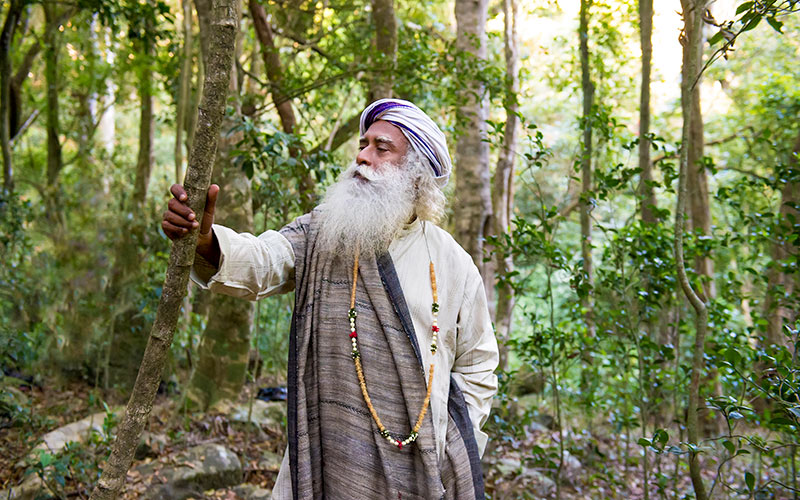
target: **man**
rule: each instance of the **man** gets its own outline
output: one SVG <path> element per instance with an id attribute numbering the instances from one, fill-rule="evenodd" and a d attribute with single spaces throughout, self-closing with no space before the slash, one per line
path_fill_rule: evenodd
<path id="1" fill-rule="evenodd" d="M 497 345 L 491 325 L 481 278 L 469 255 L 443 230 L 433 224 L 443 215 L 445 198 L 441 190 L 449 178 L 451 163 L 444 135 L 425 113 L 408 101 L 385 99 L 371 104 L 361 115 L 360 151 L 355 162 L 328 191 L 319 207 L 277 231 L 269 231 L 257 237 L 212 224 L 218 186 L 210 187 L 192 277 L 201 287 L 252 300 L 294 289 L 296 293 L 290 341 L 288 380 L 288 448 L 273 491 L 273 498 L 422 499 L 484 499 L 480 459 L 488 437 L 480 429 L 488 415 L 496 388 Z M 187 195 L 177 184 L 161 225 L 172 240 L 199 226 L 193 213 L 183 204 Z"/>

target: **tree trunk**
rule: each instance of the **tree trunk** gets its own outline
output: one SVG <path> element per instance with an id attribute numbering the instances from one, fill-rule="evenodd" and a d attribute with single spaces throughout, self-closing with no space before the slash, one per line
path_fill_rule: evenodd
<path id="1" fill-rule="evenodd" d="M 197 361 L 189 386 L 187 396 L 193 404 L 204 410 L 221 400 L 236 400 L 244 384 L 250 348 L 250 333 L 252 329 L 254 307 L 251 302 L 221 295 L 213 294 L 210 300 L 208 321 L 200 342 Z M 240 119 L 241 111 L 238 99 L 239 84 L 236 72 L 231 71 L 229 92 L 234 105 L 234 115 L 226 117 L 223 123 L 212 179 L 220 186 L 220 190 L 215 221 L 240 231 L 252 232 L 253 219 L 250 181 L 242 169 L 234 165 L 229 153 L 242 138 L 242 132 L 230 132 Z M 208 18 L 211 13 L 204 10 L 199 4 L 198 19 Z M 201 22 L 200 38 L 207 36 L 202 27 L 211 23 Z"/>
<path id="2" fill-rule="evenodd" d="M 190 108 L 190 87 L 192 76 L 192 50 L 193 46 L 192 13 L 190 0 L 181 0 L 183 19 L 182 25 L 184 34 L 183 49 L 183 56 L 177 102 L 176 135 L 174 151 L 175 169 L 175 183 L 181 183 L 183 179 L 183 151 L 184 145 L 183 134 L 187 127 L 187 115 Z"/>
<path id="3" fill-rule="evenodd" d="M 456 168 L 456 191 L 458 195 L 454 205 L 455 221 L 455 238 L 471 256 L 482 275 L 489 303 L 493 303 L 492 297 L 494 289 L 493 282 L 494 276 L 486 272 L 484 262 L 484 242 L 491 219 L 491 203 L 489 157 L 489 144 L 483 140 L 487 137 L 488 100 L 485 95 L 483 83 L 473 80 L 464 84 L 464 88 L 458 91 L 459 105 L 456 110 L 457 125 L 459 132 L 456 148 L 455 162 Z M 486 27 L 488 0 L 455 0 L 455 14 L 457 25 L 456 47 L 459 53 L 480 58 L 486 58 Z M 464 56 L 459 55 L 463 65 Z"/>
<path id="4" fill-rule="evenodd" d="M 511 233 L 511 218 L 513 214 L 514 188 L 514 171 L 519 123 L 518 114 L 519 110 L 518 95 L 519 90 L 518 67 L 519 56 L 517 31 L 518 5 L 517 0 L 503 0 L 504 22 L 504 49 L 506 65 L 504 106 L 506 113 L 506 119 L 502 150 L 500 151 L 494 177 L 492 198 L 493 204 L 493 234 L 501 238 Z M 511 333 L 515 299 L 513 289 L 506 280 L 499 280 L 497 287 L 497 303 L 495 313 L 495 323 L 497 335 L 500 340 L 500 370 L 508 370 L 508 343 Z M 496 274 L 507 276 L 513 269 L 513 257 L 498 251 L 495 255 Z"/>
<path id="5" fill-rule="evenodd" d="M 283 89 L 284 73 L 278 50 L 275 45 L 272 30 L 267 18 L 266 12 L 257 0 L 249 0 L 249 7 L 255 30 L 261 46 L 261 52 L 270 86 L 270 92 L 280 120 L 283 131 L 288 134 L 295 134 L 296 118 L 291 99 Z M 301 175 L 298 188 L 300 193 L 302 211 L 309 211 L 314 207 L 316 200 L 316 182 L 310 171 Z M 292 157 L 299 157 L 303 153 L 299 148 L 294 147 L 289 151 Z"/>
<path id="6" fill-rule="evenodd" d="M 265 10 L 256 0 L 249 0 L 249 8 L 254 25 L 256 34 L 260 43 L 262 56 L 269 81 L 272 99 L 278 113 L 283 131 L 288 134 L 295 133 L 296 119 L 291 100 L 285 93 L 283 89 L 283 70 L 278 51 L 275 45 L 271 26 L 269 24 Z"/>
<path id="7" fill-rule="evenodd" d="M 687 413 L 687 436 L 689 444 L 699 448 L 698 414 L 700 403 L 699 391 L 701 378 L 704 368 L 704 344 L 708 323 L 708 311 L 704 300 L 696 293 L 688 279 L 685 266 L 683 248 L 684 219 L 686 215 L 687 179 L 691 170 L 689 157 L 695 135 L 692 120 L 696 117 L 693 99 L 696 95 L 693 87 L 699 66 L 700 54 L 696 49 L 705 7 L 705 0 L 681 0 L 683 12 L 685 30 L 684 49 L 686 54 L 681 89 L 681 99 L 683 120 L 678 195 L 675 217 L 675 256 L 679 282 L 685 294 L 695 311 L 696 336 L 692 352 L 692 364 Z M 690 475 L 697 500 L 706 500 L 707 497 L 697 453 L 690 449 L 689 456 Z"/>
<path id="8" fill-rule="evenodd" d="M 22 61 L 11 80 L 9 101 L 10 111 L 10 134 L 11 140 L 14 140 L 20 131 L 23 125 L 21 103 L 22 105 L 21 87 L 24 81 L 27 79 L 34 61 L 41 50 L 42 44 L 36 39 L 29 47 L 24 56 Z"/>
<path id="9" fill-rule="evenodd" d="M 45 54 L 45 76 L 47 87 L 46 97 L 47 109 L 46 115 L 47 119 L 47 185 L 50 190 L 54 192 L 59 174 L 63 166 L 62 151 L 59 135 L 60 130 L 59 121 L 59 106 L 58 99 L 59 87 L 58 60 L 60 47 L 59 38 L 59 30 L 60 20 L 56 12 L 57 4 L 52 0 L 46 0 L 43 4 L 45 16 L 45 32 L 44 36 Z M 51 202 L 54 195 L 51 191 Z M 51 209 L 57 209 L 53 205 Z"/>
<path id="10" fill-rule="evenodd" d="M 150 64 L 153 53 L 153 41 L 148 33 L 142 41 L 142 54 L 145 64 L 140 64 L 139 71 L 140 120 L 139 135 L 139 146 L 134 189 L 134 204 L 141 209 L 145 203 L 154 156 L 153 148 L 154 138 L 154 117 L 153 106 L 154 102 L 152 90 L 152 72 Z M 147 34 L 152 28 L 148 23 Z"/>
<path id="11" fill-rule="evenodd" d="M 10 97 L 12 74 L 12 69 L 10 55 L 10 49 L 16 27 L 22 13 L 23 5 L 22 0 L 11 0 L 4 24 L 0 36 L 0 146 L 2 150 L 3 172 L 3 192 L 10 193 L 13 189 L 13 172 L 11 142 L 11 114 Z"/>
<path id="12" fill-rule="evenodd" d="M 686 41 L 683 48 L 682 79 L 690 79 L 698 82 L 692 89 L 692 116 L 690 133 L 691 137 L 688 161 L 689 161 L 688 181 L 689 191 L 689 214 L 690 228 L 698 235 L 707 236 L 711 235 L 711 220 L 707 173 L 703 164 L 704 150 L 704 136 L 700 89 L 700 80 L 696 74 L 687 74 L 688 56 L 693 53 L 698 59 L 698 69 L 702 64 L 703 45 L 702 22 L 697 33 L 692 33 L 694 23 L 686 23 L 684 30 L 684 37 Z M 695 260 L 695 270 L 702 281 L 702 288 L 698 290 L 704 300 L 715 297 L 715 288 L 713 280 L 713 261 L 708 256 L 698 256 Z M 685 14 L 687 0 L 681 0 Z M 702 18 L 704 8 L 697 14 Z M 693 40 L 693 45 L 689 45 L 689 40 Z M 693 16 L 693 11 L 686 15 Z"/>
<path id="13" fill-rule="evenodd" d="M 397 24 L 394 8 L 394 0 L 371 0 L 373 24 L 376 32 L 373 52 L 376 56 L 372 62 L 373 68 L 368 98 L 369 102 L 384 98 L 392 98 L 393 77 L 397 61 L 397 47 L 398 43 Z"/>
<path id="14" fill-rule="evenodd" d="M 176 241 L 173 245 L 156 317 L 138 376 L 123 419 L 117 430 L 117 435 L 111 456 L 96 487 L 91 496 L 92 500 L 115 499 L 123 485 L 142 431 L 148 419 L 174 333 L 182 300 L 185 294 L 197 242 L 197 231 L 192 231 L 188 236 Z M 216 150 L 216 145 L 224 112 L 238 25 L 237 4 L 229 0 L 215 0 L 213 31 L 210 42 L 211 52 L 209 56 L 208 75 L 199 112 L 198 127 L 195 146 L 192 150 L 185 185 L 188 196 L 188 204 L 195 213 L 202 214 Z"/>
<path id="15" fill-rule="evenodd" d="M 592 132 L 594 85 L 591 79 L 589 61 L 588 36 L 589 9 L 593 0 L 581 0 L 579 26 L 581 75 L 583 102 L 582 126 L 583 130 L 581 161 L 582 189 L 580 211 L 582 269 L 586 292 L 581 297 L 581 302 L 588 335 L 594 337 L 595 333 L 595 325 L 593 311 L 593 274 L 592 251 L 592 226 L 590 215 L 593 205 L 591 198 L 592 194 Z"/>
<path id="16" fill-rule="evenodd" d="M 649 138 L 650 128 L 650 89 L 651 77 L 652 41 L 653 0 L 639 0 L 640 40 L 642 57 L 639 126 L 639 155 L 640 181 L 639 192 L 641 207 L 640 213 L 643 222 L 651 224 L 657 222 L 655 211 L 657 204 L 652 183 L 653 179 L 651 158 L 650 157 L 651 142 Z"/>
<path id="17" fill-rule="evenodd" d="M 800 155 L 800 132 L 794 142 L 788 165 L 789 174 L 781 177 L 787 178 L 781 190 L 781 201 L 779 211 L 780 223 L 775 235 L 772 251 L 772 261 L 768 273 L 767 291 L 764 302 L 764 315 L 767 319 L 766 336 L 766 346 L 774 345 L 785 346 L 794 351 L 794 346 L 790 345 L 783 333 L 783 324 L 792 325 L 798 316 L 797 309 L 791 303 L 797 283 L 797 270 L 793 276 L 784 272 L 784 261 L 797 253 L 797 245 L 788 238 L 793 232 L 791 219 L 800 220 L 800 215 L 794 206 L 800 202 L 800 182 L 796 180 L 798 169 L 798 155 Z"/>

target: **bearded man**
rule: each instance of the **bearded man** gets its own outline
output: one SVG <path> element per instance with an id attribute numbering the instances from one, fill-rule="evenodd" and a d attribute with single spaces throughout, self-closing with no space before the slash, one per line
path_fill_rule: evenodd
<path id="1" fill-rule="evenodd" d="M 496 389 L 497 345 L 491 324 L 481 277 L 469 255 L 435 222 L 443 217 L 445 198 L 441 190 L 449 178 L 451 163 L 444 134 L 424 112 L 408 101 L 384 98 L 368 106 L 361 115 L 360 151 L 353 163 L 328 190 L 320 206 L 277 231 L 268 231 L 257 237 L 212 224 L 218 186 L 210 187 L 192 277 L 202 288 L 252 300 L 295 289 L 295 303 L 290 336 L 288 380 L 288 447 L 272 494 L 275 499 L 484 499 L 480 458 L 488 437 L 480 429 L 488 416 Z M 183 203 L 187 198 L 181 186 L 176 185 L 161 227 L 172 240 L 199 226 L 193 213 Z"/>

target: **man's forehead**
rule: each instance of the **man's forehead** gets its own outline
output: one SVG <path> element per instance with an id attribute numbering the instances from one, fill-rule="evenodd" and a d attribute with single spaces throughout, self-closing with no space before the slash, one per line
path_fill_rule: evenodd
<path id="1" fill-rule="evenodd" d="M 386 135 L 379 135 L 374 137 L 374 141 L 377 142 L 390 143 L 394 143 L 395 141 L 390 137 Z M 368 139 L 365 135 L 360 137 L 360 142 L 364 142 L 368 141 Z"/>
<path id="2" fill-rule="evenodd" d="M 363 138 L 380 137 L 388 138 L 395 143 L 402 143 L 407 140 L 401 129 L 397 126 L 387 121 L 382 120 L 378 120 L 373 123 L 361 137 Z"/>

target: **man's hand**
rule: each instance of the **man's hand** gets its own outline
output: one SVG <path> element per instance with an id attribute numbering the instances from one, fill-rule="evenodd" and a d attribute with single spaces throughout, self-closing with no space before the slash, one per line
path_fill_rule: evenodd
<path id="1" fill-rule="evenodd" d="M 181 238 L 200 225 L 197 248 L 196 252 L 214 266 L 219 266 L 220 250 L 212 229 L 216 202 L 220 187 L 214 184 L 209 187 L 201 226 L 194 213 L 185 203 L 188 197 L 183 187 L 178 184 L 173 184 L 169 190 L 174 196 L 168 203 L 168 209 L 164 213 L 162 219 L 162 228 L 167 236 L 172 240 Z"/>

